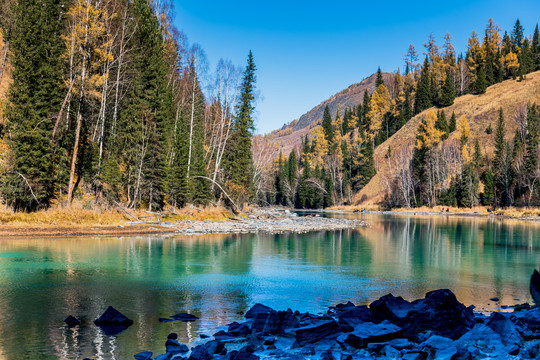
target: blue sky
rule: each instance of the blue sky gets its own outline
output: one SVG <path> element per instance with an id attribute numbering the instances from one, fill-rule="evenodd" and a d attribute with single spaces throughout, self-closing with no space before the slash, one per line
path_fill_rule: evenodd
<path id="1" fill-rule="evenodd" d="M 532 33 L 536 24 L 540 19 L 540 0 L 510 1 L 469 1 L 457 0 L 445 2 L 429 1 L 308 1 L 278 0 L 272 1 L 174 0 L 175 25 L 187 35 L 191 43 L 199 43 L 206 52 L 210 69 L 214 69 L 219 59 L 224 58 L 244 67 L 249 49 L 253 50 L 257 71 L 257 86 L 261 96 L 257 106 L 256 123 L 257 133 L 267 133 L 297 118 L 325 99 L 375 72 L 379 65 L 383 71 L 393 72 L 399 67 L 403 70 L 403 57 L 411 43 L 421 55 L 429 33 L 433 33 L 438 45 L 442 46 L 444 33 L 449 32 L 453 37 L 453 43 L 458 52 L 465 52 L 467 39 L 473 29 L 482 34 L 490 16 L 504 30 L 510 31 L 518 17 L 528 34 Z"/>

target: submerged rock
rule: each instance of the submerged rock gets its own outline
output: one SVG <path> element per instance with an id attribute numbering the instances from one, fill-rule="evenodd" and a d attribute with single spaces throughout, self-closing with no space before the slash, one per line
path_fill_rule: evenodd
<path id="1" fill-rule="evenodd" d="M 167 339 L 165 346 L 166 346 L 166 352 L 170 354 L 172 354 L 185 353 L 189 351 L 189 348 L 184 344 L 179 343 L 177 340 L 173 339 Z"/>
<path id="2" fill-rule="evenodd" d="M 133 356 L 137 360 L 150 360 L 152 357 L 153 353 L 149 351 L 143 351 L 145 352 L 141 352 Z"/>
<path id="3" fill-rule="evenodd" d="M 74 327 L 80 324 L 80 322 L 78 319 L 71 315 L 69 315 L 64 321 L 67 325 L 70 328 Z"/>
<path id="4" fill-rule="evenodd" d="M 213 357 L 208 351 L 204 345 L 198 345 L 192 349 L 191 353 L 188 359 L 189 360 L 211 360 Z"/>
<path id="5" fill-rule="evenodd" d="M 200 319 L 196 316 L 192 314 L 184 313 L 181 313 L 177 314 L 170 317 L 175 320 L 179 320 L 185 322 L 189 322 L 198 320 Z"/>

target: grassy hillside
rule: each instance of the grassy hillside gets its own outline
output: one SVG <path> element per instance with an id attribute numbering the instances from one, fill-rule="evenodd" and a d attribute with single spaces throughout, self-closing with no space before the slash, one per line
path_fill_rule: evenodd
<path id="1" fill-rule="evenodd" d="M 298 119 L 290 123 L 285 125 L 281 128 L 272 132 L 266 136 L 281 149 L 284 154 L 288 154 L 291 150 L 300 146 L 302 138 L 314 128 L 321 125 L 324 109 L 327 105 L 333 117 L 335 116 L 337 110 L 340 110 L 341 115 L 346 108 L 356 106 L 362 103 L 365 90 L 371 95 L 375 90 L 376 73 L 358 82 L 343 90 L 317 105 Z M 386 84 L 393 84 L 394 74 L 390 73 L 382 73 Z"/>
<path id="2" fill-rule="evenodd" d="M 2 124 L 4 120 L 3 119 L 2 111 L 4 107 L 6 99 L 8 89 L 11 82 L 11 69 L 8 62 L 6 62 L 6 66 L 4 70 L 3 76 L 0 82 L 0 124 Z M 4 47 L 5 45 L 1 29 L 0 31 L 0 63 L 4 52 Z"/>
<path id="3" fill-rule="evenodd" d="M 495 130 L 499 107 L 503 107 L 506 123 L 506 133 L 509 139 L 513 137 L 517 126 L 516 119 L 516 112 L 526 104 L 539 101 L 540 85 L 540 71 L 528 74 L 525 80 L 521 82 L 510 80 L 489 87 L 484 95 L 467 95 L 456 98 L 454 105 L 441 109 L 446 111 L 448 120 L 453 111 L 458 119 L 464 114 L 471 126 L 471 135 L 470 144 L 474 144 L 475 140 L 479 140 L 483 152 L 491 157 L 494 149 L 494 134 L 486 134 L 486 128 L 490 125 Z M 431 110 L 438 111 L 437 107 L 424 111 L 413 118 L 394 135 L 375 149 L 375 159 L 377 170 L 377 174 L 361 191 L 354 195 L 353 203 L 359 205 L 370 205 L 379 203 L 384 197 L 385 191 L 385 181 L 388 177 L 389 168 L 391 164 L 395 165 L 400 163 L 396 157 L 402 147 L 413 147 L 420 120 Z M 386 157 L 390 145 L 393 154 L 390 158 Z M 457 138 L 457 130 L 449 136 Z"/>

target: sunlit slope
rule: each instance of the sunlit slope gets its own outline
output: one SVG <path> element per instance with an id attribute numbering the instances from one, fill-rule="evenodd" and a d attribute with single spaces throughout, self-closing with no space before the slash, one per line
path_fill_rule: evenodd
<path id="1" fill-rule="evenodd" d="M 458 119 L 464 115 L 470 123 L 471 129 L 471 137 L 470 142 L 471 147 L 478 138 L 483 152 L 491 156 L 494 149 L 494 133 L 487 135 L 486 130 L 490 124 L 495 131 L 499 108 L 503 107 L 506 123 L 506 132 L 508 139 L 513 138 L 517 125 L 516 120 L 516 111 L 525 104 L 539 101 L 540 85 L 540 70 L 527 75 L 525 80 L 519 82 L 515 80 L 508 80 L 489 87 L 484 95 L 467 95 L 456 98 L 454 105 L 439 110 L 445 110 L 448 121 L 453 111 Z M 375 159 L 377 170 L 377 174 L 361 191 L 354 195 L 353 204 L 368 205 L 380 203 L 385 193 L 385 183 L 388 179 L 389 167 L 392 164 L 400 163 L 397 158 L 400 149 L 405 146 L 413 147 L 418 127 L 421 120 L 431 110 L 437 111 L 437 108 L 431 108 L 419 114 L 413 118 L 394 135 L 375 149 Z M 392 154 L 390 158 L 386 158 L 389 146 Z M 457 131 L 450 135 L 457 138 Z"/>

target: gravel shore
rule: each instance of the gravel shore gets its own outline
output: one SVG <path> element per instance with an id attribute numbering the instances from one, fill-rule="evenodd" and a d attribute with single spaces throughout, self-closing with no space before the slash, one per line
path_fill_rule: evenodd
<path id="1" fill-rule="evenodd" d="M 287 210 L 265 209 L 255 209 L 249 213 L 246 218 L 242 217 L 233 218 L 226 222 L 188 221 L 177 223 L 162 223 L 161 226 L 169 227 L 176 229 L 175 233 L 190 235 L 195 234 L 228 233 L 253 233 L 262 232 L 271 234 L 290 232 L 303 233 L 311 231 L 337 230 L 364 227 L 369 226 L 366 222 L 359 220 L 328 218 L 317 215 L 300 216 Z"/>

